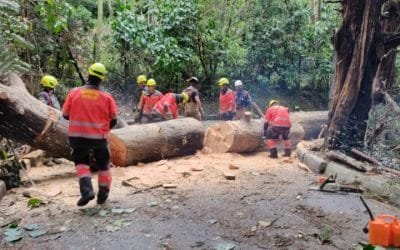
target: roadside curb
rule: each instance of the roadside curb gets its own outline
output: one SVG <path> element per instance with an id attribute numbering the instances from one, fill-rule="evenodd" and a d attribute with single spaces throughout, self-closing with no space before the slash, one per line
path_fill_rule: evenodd
<path id="1" fill-rule="evenodd" d="M 303 143 L 299 143 L 297 146 L 297 155 L 300 162 L 308 166 L 314 173 L 319 174 L 331 175 L 337 174 L 337 179 L 342 182 L 350 184 L 353 183 L 359 183 L 363 188 L 380 196 L 386 198 L 397 206 L 400 206 L 400 183 L 391 183 L 386 179 L 380 176 L 376 175 L 368 175 L 349 168 L 342 164 L 337 163 L 328 161 L 309 150 L 305 147 Z"/>

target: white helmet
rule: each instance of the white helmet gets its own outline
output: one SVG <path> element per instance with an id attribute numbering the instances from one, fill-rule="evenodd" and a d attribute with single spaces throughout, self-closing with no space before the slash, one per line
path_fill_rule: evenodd
<path id="1" fill-rule="evenodd" d="M 234 86 L 236 87 L 239 86 L 243 86 L 243 84 L 241 80 L 237 80 L 234 82 Z"/>

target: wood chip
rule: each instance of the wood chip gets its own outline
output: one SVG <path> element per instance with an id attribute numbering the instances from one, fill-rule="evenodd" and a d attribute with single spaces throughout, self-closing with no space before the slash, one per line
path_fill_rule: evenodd
<path id="1" fill-rule="evenodd" d="M 225 178 L 225 179 L 230 180 L 234 180 L 236 179 L 236 175 L 234 173 L 230 172 L 224 172 L 223 174 Z"/>
<path id="2" fill-rule="evenodd" d="M 166 164 L 168 160 L 162 160 L 158 161 L 155 165 L 157 166 L 161 166 Z"/>
<path id="3" fill-rule="evenodd" d="M 299 162 L 297 165 L 299 169 L 300 169 L 307 172 L 312 172 L 312 171 L 308 166 L 304 164 Z"/>
<path id="4" fill-rule="evenodd" d="M 195 167 L 191 167 L 191 171 L 203 171 L 204 169 L 204 167 L 200 166 L 193 166 Z"/>
<path id="5" fill-rule="evenodd" d="M 229 165 L 229 169 L 234 170 L 238 170 L 239 168 L 239 166 L 231 164 Z"/>
<path id="6" fill-rule="evenodd" d="M 178 184 L 174 183 L 165 183 L 161 186 L 164 186 L 162 187 L 168 189 L 171 188 L 177 188 Z"/>

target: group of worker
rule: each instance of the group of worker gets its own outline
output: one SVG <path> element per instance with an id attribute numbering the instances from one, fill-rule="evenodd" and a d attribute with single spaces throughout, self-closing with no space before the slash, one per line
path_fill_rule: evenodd
<path id="1" fill-rule="evenodd" d="M 172 119 L 177 119 L 179 115 L 179 105 L 183 104 L 184 113 L 185 117 L 192 117 L 198 120 L 204 119 L 204 111 L 201 102 L 198 87 L 199 80 L 195 77 L 191 77 L 185 81 L 187 85 L 180 94 L 174 93 L 167 93 L 165 96 L 156 89 L 156 82 L 153 78 L 148 80 L 144 74 L 137 77 L 137 83 L 139 87 L 139 92 L 140 100 L 136 110 L 135 121 L 139 123 L 149 123 Z M 252 104 L 251 98 L 248 92 L 244 90 L 242 81 L 239 80 L 235 81 L 235 92 L 229 88 L 229 80 L 226 78 L 221 78 L 218 82 L 220 87 L 219 106 L 219 117 L 223 120 L 241 119 L 246 111 L 250 109 Z"/>
<path id="2" fill-rule="evenodd" d="M 112 95 L 101 90 L 101 86 L 107 74 L 106 67 L 100 63 L 93 63 L 88 70 L 88 78 L 85 85 L 71 89 L 68 94 L 62 109 L 62 116 L 69 121 L 68 130 L 69 144 L 72 149 L 71 154 L 76 167 L 76 172 L 78 177 L 81 196 L 77 203 L 78 206 L 84 206 L 95 198 L 91 177 L 90 164 L 90 155 L 93 154 L 95 161 L 95 166 L 98 170 L 98 184 L 97 203 L 102 204 L 107 200 L 110 190 L 111 183 L 110 162 L 110 153 L 107 140 L 109 132 L 117 124 L 118 107 Z M 187 87 L 180 93 L 168 93 L 164 95 L 156 89 L 156 81 L 152 79 L 147 79 L 145 75 L 140 75 L 137 80 L 141 93 L 136 120 L 143 123 L 154 122 L 179 118 L 179 105 L 184 104 L 184 115 L 201 120 L 204 114 L 197 87 L 199 81 L 195 76 L 187 79 Z M 291 156 L 291 145 L 288 137 L 291 125 L 288 108 L 280 105 L 277 100 L 270 100 L 265 116 L 264 134 L 271 158 L 278 158 L 277 143 L 281 135 L 284 141 L 284 156 Z M 246 110 L 250 108 L 252 104 L 249 93 L 243 89 L 243 84 L 239 79 L 234 83 L 236 91 L 229 88 L 229 79 L 222 78 L 217 82 L 220 87 L 219 104 L 219 117 L 224 120 L 240 119 Z M 56 109 L 61 109 L 60 104 L 54 92 L 58 82 L 56 78 L 46 74 L 41 80 L 42 89 L 39 95 L 39 100 Z"/>

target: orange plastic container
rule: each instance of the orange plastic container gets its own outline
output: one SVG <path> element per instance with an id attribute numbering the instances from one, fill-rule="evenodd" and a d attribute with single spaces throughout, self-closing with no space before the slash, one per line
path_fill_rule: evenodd
<path id="1" fill-rule="evenodd" d="M 392 226 L 392 236 L 393 236 L 392 238 L 392 242 L 394 247 L 400 247 L 400 221 L 396 221 L 398 222 Z"/>
<path id="2" fill-rule="evenodd" d="M 369 222 L 369 243 L 373 245 L 377 245 L 385 247 L 394 246 L 394 242 L 398 243 L 399 240 L 398 237 L 400 234 L 400 226 L 395 216 L 387 215 L 381 215 L 374 220 Z"/>

